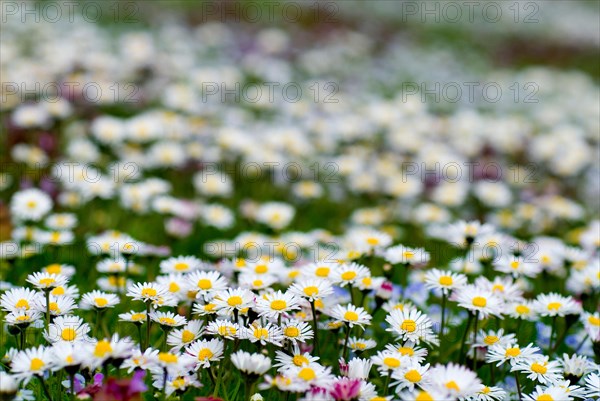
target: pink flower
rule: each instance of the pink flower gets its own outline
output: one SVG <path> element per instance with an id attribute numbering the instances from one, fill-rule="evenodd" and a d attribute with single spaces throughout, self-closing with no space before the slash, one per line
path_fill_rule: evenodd
<path id="1" fill-rule="evenodd" d="M 331 396 L 333 396 L 336 401 L 351 401 L 357 399 L 359 395 L 361 383 L 361 380 L 357 379 L 352 379 L 344 377 L 337 380 L 333 384 L 333 388 L 330 392 Z"/>
<path id="2" fill-rule="evenodd" d="M 171 218 L 165 222 L 165 229 L 168 234 L 174 237 L 180 238 L 184 238 L 190 235 L 192 231 L 193 227 L 192 223 L 191 223 L 186 220 L 179 218 Z"/>

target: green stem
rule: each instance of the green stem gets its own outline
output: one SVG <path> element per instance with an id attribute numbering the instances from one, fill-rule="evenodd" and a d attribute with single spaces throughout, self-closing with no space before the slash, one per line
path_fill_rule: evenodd
<path id="1" fill-rule="evenodd" d="M 582 341 L 579 344 L 576 348 L 574 352 L 576 353 L 579 352 L 579 351 L 585 343 L 589 337 L 589 336 L 590 335 L 586 334 Z"/>
<path id="2" fill-rule="evenodd" d="M 388 370 L 388 374 L 385 381 L 384 390 L 384 396 L 387 396 L 389 392 L 389 387 L 391 379 L 391 372 L 389 371 Z"/>
<path id="3" fill-rule="evenodd" d="M 314 300 L 310 302 L 313 320 L 313 327 L 314 335 L 313 344 L 315 351 L 316 355 L 320 357 L 320 353 L 318 337 L 318 328 L 316 310 Z"/>
<path id="4" fill-rule="evenodd" d="M 52 401 L 52 398 L 47 386 L 42 376 L 37 376 L 41 382 L 42 388 L 48 400 L 48 401 Z"/>
<path id="5" fill-rule="evenodd" d="M 46 306 L 46 322 L 45 327 L 47 333 L 49 329 L 50 319 L 50 290 L 46 289 L 45 291 L 44 289 L 45 294 Z"/>
<path id="6" fill-rule="evenodd" d="M 151 321 L 150 316 L 151 302 L 148 302 L 146 306 L 146 343 L 144 349 L 148 348 L 150 344 L 150 337 Z"/>
<path id="7" fill-rule="evenodd" d="M 473 342 L 473 371 L 477 372 L 476 371 L 477 365 L 477 350 L 475 345 L 477 341 L 477 335 L 478 323 L 479 311 L 477 311 L 475 315 L 474 323 Z"/>
<path id="8" fill-rule="evenodd" d="M 70 389 L 70 397 L 71 401 L 75 400 L 75 393 L 74 384 L 75 378 L 73 373 L 71 373 L 70 375 L 69 373 Z"/>
<path id="9" fill-rule="evenodd" d="M 551 334 L 550 335 L 549 341 L 548 352 L 550 353 L 553 348 L 553 340 L 556 329 L 556 326 L 557 316 L 554 316 L 552 320 Z"/>
<path id="10" fill-rule="evenodd" d="M 442 301 L 441 308 L 442 306 L 441 317 L 440 340 L 440 351 L 444 349 L 443 346 L 444 335 L 445 325 L 445 318 L 446 300 L 447 296 L 445 292 L 443 292 L 442 295 Z"/>
<path id="11" fill-rule="evenodd" d="M 94 335 L 97 339 L 99 333 L 101 318 L 101 313 L 100 309 L 96 309 L 96 320 L 94 328 Z"/>
<path id="12" fill-rule="evenodd" d="M 350 325 L 346 323 L 347 327 L 344 345 L 343 356 L 344 361 L 346 361 L 347 357 L 348 348 L 347 346 L 351 329 Z"/>
<path id="13" fill-rule="evenodd" d="M 467 323 L 465 328 L 461 344 L 460 352 L 459 357 L 459 362 L 462 364 L 464 361 L 464 349 L 469 329 L 473 318 L 473 314 L 469 312 Z"/>
<path id="14" fill-rule="evenodd" d="M 142 335 L 142 331 L 141 324 L 135 323 L 135 324 L 137 327 L 139 343 L 139 347 L 141 352 L 143 352 L 143 347 L 142 342 L 143 344 Z"/>
<path id="15" fill-rule="evenodd" d="M 518 372 L 515 371 L 514 377 L 515 376 L 516 385 L 518 393 L 519 401 L 523 400 L 522 399 L 522 393 L 520 384 L 518 376 Z"/>

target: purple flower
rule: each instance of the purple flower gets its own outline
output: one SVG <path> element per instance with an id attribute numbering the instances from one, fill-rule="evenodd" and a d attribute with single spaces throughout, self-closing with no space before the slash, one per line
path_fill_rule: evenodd
<path id="1" fill-rule="evenodd" d="M 333 396 L 336 401 L 350 401 L 354 400 L 358 398 L 360 392 L 361 380 L 357 379 L 353 379 L 344 377 L 337 380 L 333 383 L 333 388 L 330 392 L 331 396 Z"/>

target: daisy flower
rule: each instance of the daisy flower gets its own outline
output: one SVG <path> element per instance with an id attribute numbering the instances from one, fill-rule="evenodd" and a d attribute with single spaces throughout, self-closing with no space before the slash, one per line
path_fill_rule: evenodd
<path id="1" fill-rule="evenodd" d="M 501 401 L 505 399 L 507 394 L 505 390 L 500 387 L 492 386 L 493 387 L 482 385 L 481 388 L 474 397 L 472 401 Z"/>
<path id="2" fill-rule="evenodd" d="M 354 351 L 355 353 L 364 351 L 375 348 L 377 345 L 376 341 L 369 339 L 353 337 L 350 337 L 348 343 L 348 347 Z"/>
<path id="3" fill-rule="evenodd" d="M 368 268 L 362 265 L 353 262 L 349 264 L 345 264 L 341 265 L 338 269 L 336 269 L 332 278 L 332 282 L 342 287 L 347 286 L 345 285 L 354 286 L 359 282 L 366 277 L 370 276 L 370 272 Z"/>
<path id="4" fill-rule="evenodd" d="M 252 343 L 259 342 L 264 346 L 268 343 L 276 344 L 275 345 L 280 347 L 284 337 L 281 329 L 277 326 L 270 323 L 263 325 L 256 321 L 248 327 L 241 327 L 239 338 L 250 340 Z"/>
<path id="5" fill-rule="evenodd" d="M 357 307 L 352 304 L 348 304 L 345 306 L 337 305 L 328 312 L 328 315 L 337 321 L 345 322 L 350 327 L 357 325 L 363 328 L 363 325 L 370 325 L 372 316 L 367 313 L 362 307 Z"/>
<path id="6" fill-rule="evenodd" d="M 11 370 L 14 375 L 14 377 L 20 381 L 23 380 L 24 384 L 28 384 L 33 376 L 38 376 L 42 377 L 46 371 L 55 370 L 54 356 L 50 347 L 39 346 L 38 348 L 31 348 L 18 352 L 11 361 Z"/>
<path id="7" fill-rule="evenodd" d="M 44 192 L 36 188 L 30 188 L 15 193 L 12 197 L 10 204 L 10 208 L 11 216 L 19 220 L 39 221 L 52 209 L 53 203 L 50 197 Z"/>
<path id="8" fill-rule="evenodd" d="M 581 311 L 581 305 L 577 304 L 573 298 L 569 296 L 565 296 L 555 293 L 550 293 L 548 294 L 541 294 L 533 301 L 533 306 L 537 313 L 543 316 L 551 316 L 549 317 L 559 316 L 563 317 L 572 314 L 579 314 Z"/>
<path id="9" fill-rule="evenodd" d="M 19 384 L 17 378 L 12 375 L 7 373 L 3 371 L 0 371 L 0 395 L 3 399 L 12 400 L 17 393 L 19 389 Z"/>
<path id="10" fill-rule="evenodd" d="M 203 262 L 199 259 L 193 256 L 180 256 L 176 257 L 172 257 L 162 261 L 159 266 L 161 273 L 165 274 L 174 273 L 186 273 L 194 271 L 199 269 L 204 266 Z"/>
<path id="11" fill-rule="evenodd" d="M 394 265 L 402 264 L 407 266 L 420 267 L 427 265 L 430 259 L 430 255 L 424 248 L 412 248 L 401 245 L 395 245 L 397 246 L 390 247 L 386 249 L 383 255 L 384 259 L 391 264 Z"/>
<path id="12" fill-rule="evenodd" d="M 437 392 L 441 393 L 448 392 L 451 397 L 457 397 L 461 398 L 474 396 L 481 388 L 482 384 L 476 373 L 460 365 L 451 363 L 447 365 L 437 365 L 429 370 L 428 375 L 429 380 L 428 387 Z"/>
<path id="13" fill-rule="evenodd" d="M 193 313 L 202 316 L 206 316 L 217 313 L 216 304 L 213 302 L 203 303 L 205 304 L 198 303 L 194 304 L 193 311 Z"/>
<path id="14" fill-rule="evenodd" d="M 49 296 L 49 304 L 50 314 L 53 316 L 65 315 L 70 313 L 77 308 L 75 302 L 72 298 L 65 296 L 56 297 L 52 296 Z M 36 303 L 35 308 L 36 310 L 42 313 L 46 312 L 46 298 L 42 298 Z"/>
<path id="15" fill-rule="evenodd" d="M 90 326 L 77 316 L 68 315 L 56 317 L 49 326 L 47 332 L 44 332 L 44 336 L 50 343 L 63 342 L 77 342 L 90 340 L 87 334 L 90 330 Z"/>
<path id="16" fill-rule="evenodd" d="M 172 352 L 159 352 L 151 365 L 149 370 L 155 374 L 160 374 L 164 376 L 165 371 L 168 376 L 178 376 L 189 370 L 187 366 L 192 366 L 192 361 L 187 360 L 186 358 L 178 353 Z"/>
<path id="17" fill-rule="evenodd" d="M 142 353 L 139 349 L 135 349 L 130 357 L 126 358 L 121 366 L 122 369 L 126 369 L 128 374 L 131 374 L 135 370 L 141 369 L 144 370 L 149 370 L 154 362 L 157 358 L 160 351 L 149 347 Z"/>
<path id="18" fill-rule="evenodd" d="M 510 274 L 515 278 L 520 276 L 535 277 L 541 272 L 542 268 L 538 263 L 533 261 L 527 256 L 517 256 L 511 255 L 509 256 L 503 256 L 494 262 L 494 269 L 499 272 Z"/>
<path id="19" fill-rule="evenodd" d="M 259 316 L 265 316 L 272 319 L 275 319 L 288 312 L 300 308 L 298 303 L 299 299 L 293 294 L 286 292 L 277 291 L 272 293 L 264 294 L 260 297 L 256 299 L 256 304 L 254 308 L 259 314 Z"/>
<path id="20" fill-rule="evenodd" d="M 168 397 L 174 393 L 182 393 L 191 387 L 201 387 L 201 385 L 198 381 L 196 375 L 174 374 L 167 374 L 166 379 L 166 385 L 165 382 L 165 377 L 163 372 L 155 372 L 151 375 L 153 380 L 152 384 L 154 388 L 161 390 L 164 388 L 166 397 Z"/>
<path id="21" fill-rule="evenodd" d="M 64 296 L 69 297 L 74 299 L 79 297 L 79 289 L 74 285 L 68 285 L 70 286 L 64 285 L 66 286 L 58 286 L 53 289 L 50 291 L 50 295 L 58 297 Z"/>
<path id="22" fill-rule="evenodd" d="M 505 335 L 503 328 L 496 331 L 492 330 L 486 331 L 481 329 L 476 337 L 478 342 L 471 346 L 476 347 L 488 348 L 497 344 L 502 345 L 507 345 L 515 342 L 515 334 L 509 333 Z"/>
<path id="23" fill-rule="evenodd" d="M 76 268 L 70 265 L 62 264 L 54 263 L 56 264 L 51 264 L 41 269 L 43 273 L 62 275 L 69 279 L 75 274 Z"/>
<path id="24" fill-rule="evenodd" d="M 78 344 L 71 342 L 66 342 L 62 341 L 56 343 L 52 346 L 51 351 L 54 357 L 53 361 L 57 369 L 62 369 L 68 367 L 79 367 L 83 362 L 84 356 L 79 350 Z"/>
<path id="25" fill-rule="evenodd" d="M 96 290 L 89 292 L 83 295 L 80 304 L 81 308 L 85 310 L 93 309 L 100 310 L 113 307 L 119 303 L 119 298 L 117 295 Z"/>
<path id="26" fill-rule="evenodd" d="M 289 291 L 290 293 L 300 297 L 306 298 L 308 301 L 313 302 L 316 300 L 324 298 L 333 294 L 333 288 L 331 284 L 328 280 L 320 279 L 301 279 L 300 281 L 290 286 Z"/>
<path id="27" fill-rule="evenodd" d="M 524 299 L 520 299 L 509 303 L 504 307 L 510 317 L 517 319 L 521 319 L 531 321 L 535 320 L 536 316 L 536 312 L 533 305 L 531 301 Z"/>
<path id="28" fill-rule="evenodd" d="M 219 361 L 223 357 L 224 341 L 217 339 L 213 339 L 209 340 L 197 340 L 186 348 L 185 353 L 182 358 L 187 361 L 190 366 L 194 366 L 193 370 L 196 371 L 201 367 L 206 368 L 210 367 L 211 362 Z"/>
<path id="29" fill-rule="evenodd" d="M 127 261 L 123 257 L 119 257 L 114 259 L 109 258 L 101 260 L 97 263 L 96 268 L 98 272 L 102 273 L 117 274 L 126 272 L 126 267 Z"/>
<path id="30" fill-rule="evenodd" d="M 332 280 L 336 272 L 340 265 L 336 262 L 318 261 L 319 262 L 309 264 L 302 267 L 302 274 L 308 278 L 313 278 L 319 280 L 323 280 L 328 279 Z"/>
<path id="31" fill-rule="evenodd" d="M 284 371 L 290 367 L 295 366 L 299 367 L 311 364 L 317 362 L 320 358 L 311 355 L 307 352 L 301 352 L 298 345 L 293 345 L 291 352 L 291 355 L 285 352 L 280 351 L 276 351 L 275 361 L 278 362 L 274 364 L 274 367 L 277 367 L 279 371 Z"/>
<path id="32" fill-rule="evenodd" d="M 56 213 L 51 215 L 47 216 L 44 222 L 47 227 L 54 230 L 69 230 L 74 228 L 77 223 L 77 218 L 74 214 L 70 213 Z"/>
<path id="33" fill-rule="evenodd" d="M 587 397 L 600 397 L 600 371 L 589 374 L 585 377 L 585 389 Z"/>
<path id="34" fill-rule="evenodd" d="M 23 329 L 27 327 L 31 324 L 39 320 L 43 316 L 41 312 L 32 310 L 16 310 L 16 311 L 8 313 L 4 318 L 6 322 L 9 326 L 18 326 Z"/>
<path id="35" fill-rule="evenodd" d="M 385 351 L 378 351 L 377 354 L 371 357 L 371 360 L 378 370 L 381 375 L 386 376 L 391 375 L 390 371 L 396 370 L 410 363 L 410 359 L 396 352 L 387 351 L 387 350 Z"/>
<path id="36" fill-rule="evenodd" d="M 442 293 L 447 295 L 450 291 L 463 286 L 467 283 L 467 278 L 465 275 L 452 272 L 439 270 L 440 269 L 434 269 L 427 271 L 425 275 L 425 284 L 426 288 L 433 290 L 441 291 Z"/>
<path id="37" fill-rule="evenodd" d="M 161 285 L 167 288 L 170 293 L 174 298 L 181 299 L 185 299 L 185 295 L 187 290 L 187 284 L 186 277 L 182 274 L 176 273 L 172 273 L 165 276 L 159 276 L 156 278 L 156 282 Z"/>
<path id="38" fill-rule="evenodd" d="M 255 353 L 251 354 L 245 351 L 239 350 L 231 355 L 231 360 L 234 366 L 243 373 L 250 376 L 260 376 L 267 372 L 271 367 L 271 360 L 267 357 L 261 354 Z"/>
<path id="39" fill-rule="evenodd" d="M 312 387 L 328 387 L 332 382 L 334 377 L 331 373 L 331 367 L 324 367 L 316 363 L 309 363 L 311 364 L 300 366 L 292 366 L 282 372 L 283 376 L 289 377 L 297 385 L 299 390 L 306 391 Z"/>
<path id="40" fill-rule="evenodd" d="M 391 377 L 397 381 L 392 383 L 393 386 L 397 386 L 396 392 L 406 388 L 410 391 L 414 390 L 415 386 L 421 387 L 425 382 L 430 365 L 427 364 L 423 366 L 416 363 L 410 363 L 398 369 L 393 371 Z"/>
<path id="41" fill-rule="evenodd" d="M 239 324 L 226 320 L 217 319 L 209 323 L 207 327 L 206 332 L 208 334 L 222 337 L 230 340 L 238 337 L 240 328 Z"/>
<path id="42" fill-rule="evenodd" d="M 215 305 L 215 309 L 222 314 L 230 314 L 234 311 L 239 311 L 248 308 L 253 304 L 254 299 L 254 295 L 250 290 L 239 288 L 228 288 L 228 289 L 215 293 L 214 297 L 212 301 Z"/>
<path id="43" fill-rule="evenodd" d="M 171 297 L 167 287 L 156 283 L 143 282 L 145 283 L 137 283 L 129 287 L 126 295 L 134 300 L 138 300 L 142 301 L 146 303 L 151 302 L 154 307 L 158 307 L 161 300 L 167 299 Z"/>
<path id="44" fill-rule="evenodd" d="M 407 342 L 403 344 L 387 344 L 385 348 L 386 351 L 395 352 L 399 353 L 402 356 L 408 357 L 411 361 L 419 364 L 423 362 L 428 354 L 428 350 L 424 348 L 415 347 L 415 344 L 411 342 Z"/>
<path id="45" fill-rule="evenodd" d="M 47 273 L 37 272 L 27 276 L 27 282 L 31 283 L 35 287 L 40 290 L 49 291 L 57 287 L 66 285 L 67 281 L 67 277 L 59 274 L 53 274 Z"/>
<path id="46" fill-rule="evenodd" d="M 572 398 L 565 389 L 557 386 L 553 386 L 547 387 L 536 386 L 535 390 L 529 395 L 524 395 L 524 401 L 569 401 L 573 400 L 573 396 Z"/>
<path id="47" fill-rule="evenodd" d="M 466 285 L 453 293 L 453 300 L 457 301 L 459 306 L 464 308 L 474 313 L 478 313 L 480 318 L 485 318 L 490 315 L 500 316 L 503 305 L 502 301 L 490 291 L 479 288 L 473 285 Z"/>
<path id="48" fill-rule="evenodd" d="M 274 284 L 279 280 L 276 276 L 268 274 L 264 275 L 259 275 L 252 273 L 243 273 L 239 276 L 238 280 L 240 287 L 250 289 L 256 291 L 268 288 Z"/>
<path id="49" fill-rule="evenodd" d="M 170 331 L 167 337 L 167 344 L 172 346 L 173 348 L 178 349 L 186 346 L 194 341 L 200 337 L 202 333 L 203 322 L 196 320 L 192 320 L 187 323 L 183 327 L 179 329 L 175 329 Z"/>
<path id="50" fill-rule="evenodd" d="M 592 314 L 587 312 L 584 312 L 581 317 L 581 320 L 583 323 L 585 331 L 589 336 L 592 341 L 596 343 L 600 341 L 600 313 L 596 312 Z"/>
<path id="51" fill-rule="evenodd" d="M 128 322 L 141 325 L 142 324 L 147 321 L 147 316 L 145 311 L 138 312 L 132 311 L 129 312 L 120 314 L 119 315 L 119 320 L 121 321 Z"/>
<path id="52" fill-rule="evenodd" d="M 417 344 L 421 341 L 431 337 L 433 333 L 431 328 L 432 324 L 431 320 L 424 314 L 418 310 L 413 308 L 406 310 L 392 310 L 386 318 L 386 322 L 391 326 L 386 330 L 396 334 L 405 341 L 411 341 Z"/>
<path id="53" fill-rule="evenodd" d="M 127 358 L 132 354 L 135 344 L 130 338 L 126 337 L 121 339 L 116 333 L 109 339 L 95 340 L 90 343 L 86 342 L 86 347 L 82 350 L 85 354 L 84 361 L 84 365 L 92 369 L 94 369 L 100 366 L 109 359 L 123 359 Z"/>
<path id="54" fill-rule="evenodd" d="M 30 310 L 36 303 L 40 302 L 42 297 L 40 293 L 30 289 L 21 287 L 10 289 L 0 296 L 0 307 L 7 312 L 12 312 L 20 310 Z"/>
<path id="55" fill-rule="evenodd" d="M 165 312 L 157 311 L 150 313 L 150 319 L 155 322 L 159 324 L 162 328 L 170 328 L 182 326 L 186 324 L 187 322 L 186 318 L 182 316 L 169 311 Z"/>
<path id="56" fill-rule="evenodd" d="M 354 378 L 364 380 L 368 380 L 370 371 L 373 364 L 371 360 L 367 359 L 363 359 L 355 357 L 348 362 L 347 367 L 347 371 L 346 375 L 350 378 Z"/>
<path id="57" fill-rule="evenodd" d="M 512 366 L 511 371 L 517 371 L 526 373 L 528 378 L 539 382 L 542 384 L 553 384 L 562 379 L 562 376 L 560 368 L 560 363 L 557 361 L 549 361 L 549 356 L 535 355 L 531 360 L 518 362 Z"/>
<path id="58" fill-rule="evenodd" d="M 298 342 L 302 342 L 303 343 L 312 338 L 313 338 L 313 331 L 309 324 L 306 322 L 294 319 L 290 319 L 283 322 L 281 326 L 282 331 L 284 338 L 295 344 Z"/>
<path id="59" fill-rule="evenodd" d="M 597 366 L 592 362 L 585 356 L 574 354 L 570 356 L 564 353 L 562 357 L 558 359 L 563 371 L 563 375 L 572 382 L 574 383 L 578 382 L 581 377 L 588 373 L 592 372 Z"/>
<path id="60" fill-rule="evenodd" d="M 512 366 L 518 363 L 532 361 L 535 355 L 539 353 L 540 349 L 530 344 L 523 348 L 519 347 L 518 344 L 514 343 L 505 344 L 499 343 L 488 348 L 488 351 L 486 355 L 486 362 L 491 363 L 498 362 L 496 366 L 500 366 L 509 361 Z"/>
<path id="61" fill-rule="evenodd" d="M 196 291 L 196 298 L 201 298 L 208 299 L 209 295 L 216 292 L 225 290 L 227 287 L 227 281 L 220 273 L 212 271 L 211 272 L 195 271 L 186 276 L 186 280 L 188 284 L 187 289 L 192 291 Z"/>

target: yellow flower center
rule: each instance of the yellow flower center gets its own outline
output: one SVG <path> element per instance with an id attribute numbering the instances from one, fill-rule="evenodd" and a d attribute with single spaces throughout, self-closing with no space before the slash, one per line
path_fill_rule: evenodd
<path id="1" fill-rule="evenodd" d="M 72 364 L 74 363 L 74 359 L 72 355 L 68 355 L 65 359 L 65 360 L 68 364 Z"/>
<path id="2" fill-rule="evenodd" d="M 414 252 L 410 251 L 406 251 L 404 252 L 403 253 L 403 257 L 406 259 L 412 259 L 414 256 L 415 255 Z"/>
<path id="3" fill-rule="evenodd" d="M 255 338 L 260 339 L 264 339 L 268 338 L 269 334 L 267 329 L 262 327 L 257 327 L 259 328 L 255 328 L 253 333 Z"/>
<path id="4" fill-rule="evenodd" d="M 552 302 L 547 305 L 547 309 L 550 311 L 558 311 L 562 305 L 561 304 L 560 302 Z"/>
<path id="5" fill-rule="evenodd" d="M 189 265 L 187 263 L 179 262 L 173 266 L 175 270 L 180 271 L 188 270 L 189 269 Z"/>
<path id="6" fill-rule="evenodd" d="M 217 305 L 213 303 L 209 303 L 209 304 L 204 305 L 204 310 L 208 312 L 213 311 L 216 306 Z"/>
<path id="7" fill-rule="evenodd" d="M 484 343 L 488 345 L 492 345 L 494 344 L 500 340 L 499 337 L 498 337 L 494 335 L 489 335 L 484 338 Z"/>
<path id="8" fill-rule="evenodd" d="M 209 348 L 204 348 L 200 350 L 198 354 L 198 360 L 207 360 L 213 357 L 214 354 L 213 353 Z"/>
<path id="9" fill-rule="evenodd" d="M 310 297 L 318 294 L 319 290 L 318 291 L 318 287 L 314 286 L 308 286 L 303 289 L 303 292 L 309 297 Z"/>
<path id="10" fill-rule="evenodd" d="M 227 302 L 229 306 L 234 307 L 241 305 L 243 302 L 242 298 L 239 296 L 231 296 L 228 300 Z"/>
<path id="11" fill-rule="evenodd" d="M 162 352 L 158 354 L 158 358 L 161 362 L 169 364 L 173 363 L 174 364 L 178 362 L 178 358 L 177 355 L 169 353 Z"/>
<path id="12" fill-rule="evenodd" d="M 188 330 L 183 330 L 181 337 L 183 343 L 188 343 L 194 340 L 195 338 L 195 337 L 194 333 Z"/>
<path id="13" fill-rule="evenodd" d="M 492 391 L 491 390 L 489 387 L 485 386 L 481 391 L 482 394 L 488 394 Z"/>
<path id="14" fill-rule="evenodd" d="M 406 321 L 405 319 L 401 325 L 401 329 L 408 332 L 414 332 L 416 329 L 416 322 L 413 320 L 407 319 Z"/>
<path id="15" fill-rule="evenodd" d="M 527 314 L 530 312 L 530 308 L 525 305 L 517 305 L 515 309 L 517 313 L 523 315 L 523 314 Z"/>
<path id="16" fill-rule="evenodd" d="M 172 381 L 172 386 L 177 389 L 181 388 L 181 387 L 185 386 L 185 380 L 181 378 L 178 378 Z"/>
<path id="17" fill-rule="evenodd" d="M 50 302 L 49 309 L 54 312 L 60 312 L 60 310 L 57 303 L 55 302 Z"/>
<path id="18" fill-rule="evenodd" d="M 236 334 L 237 333 L 237 329 L 235 327 L 229 326 L 220 326 L 218 329 L 218 333 L 223 336 L 227 336 L 228 335 L 232 336 Z"/>
<path id="19" fill-rule="evenodd" d="M 536 373 L 541 374 L 545 374 L 547 371 L 546 363 L 540 364 L 536 362 L 534 362 L 531 366 L 531 370 Z"/>
<path id="20" fill-rule="evenodd" d="M 309 364 L 309 360 L 303 355 L 296 355 L 293 357 L 293 361 L 294 365 L 298 366 L 302 366 L 308 364 Z"/>
<path id="21" fill-rule="evenodd" d="M 94 351 L 94 355 L 99 358 L 103 357 L 107 354 L 113 351 L 109 341 L 107 341 L 103 340 L 98 342 L 96 346 Z"/>
<path id="22" fill-rule="evenodd" d="M 520 348 L 516 347 L 512 347 L 514 348 L 508 348 L 505 352 L 505 356 L 513 358 L 519 356 L 521 352 L 520 353 Z"/>
<path id="23" fill-rule="evenodd" d="M 359 317 L 358 314 L 352 311 L 346 311 L 344 315 L 344 319 L 350 321 L 357 321 Z"/>
<path id="24" fill-rule="evenodd" d="M 370 277 L 366 277 L 362 280 L 362 284 L 366 286 L 371 286 L 372 284 L 372 278 Z"/>
<path id="25" fill-rule="evenodd" d="M 155 289 L 151 288 L 145 288 L 141 291 L 141 295 L 144 297 L 146 297 L 151 298 L 149 297 L 154 297 L 157 295 L 157 291 Z"/>
<path id="26" fill-rule="evenodd" d="M 431 395 L 429 393 L 425 392 L 420 392 L 415 399 L 415 401 L 435 401 Z"/>
<path id="27" fill-rule="evenodd" d="M 38 358 L 33 358 L 30 363 L 30 370 L 33 371 L 38 371 L 42 369 L 45 365 L 44 361 Z"/>
<path id="28" fill-rule="evenodd" d="M 61 265 L 59 264 L 52 264 L 48 266 L 45 269 L 47 273 L 52 274 L 60 274 L 61 272 Z"/>
<path id="29" fill-rule="evenodd" d="M 97 307 L 103 307 L 107 306 L 108 302 L 109 301 L 105 298 L 96 298 L 94 301 Z"/>
<path id="30" fill-rule="evenodd" d="M 45 287 L 48 287 L 55 283 L 56 280 L 53 278 L 42 278 L 44 279 L 40 279 L 39 283 L 41 283 L 39 284 Z"/>
<path id="31" fill-rule="evenodd" d="M 347 271 L 343 273 L 342 272 L 341 278 L 345 281 L 349 281 L 354 279 L 357 275 L 358 274 L 354 271 Z"/>
<path id="32" fill-rule="evenodd" d="M 596 326 L 600 326 L 600 318 L 594 316 L 590 316 L 588 319 L 588 322 L 592 325 Z"/>
<path id="33" fill-rule="evenodd" d="M 487 305 L 487 300 L 483 297 L 476 296 L 478 297 L 474 297 L 472 301 L 472 305 L 474 306 L 483 308 L 484 307 Z"/>
<path id="34" fill-rule="evenodd" d="M 299 371 L 298 376 L 300 378 L 304 380 L 305 381 L 310 381 L 315 379 L 316 378 L 316 374 L 312 368 L 306 367 Z"/>
<path id="35" fill-rule="evenodd" d="M 131 320 L 134 321 L 141 321 L 146 319 L 146 315 L 143 313 L 135 313 L 131 315 Z"/>
<path id="36" fill-rule="evenodd" d="M 505 289 L 504 285 L 500 284 L 496 284 L 492 287 L 492 291 L 495 292 L 504 292 L 505 290 Z"/>
<path id="37" fill-rule="evenodd" d="M 293 337 L 297 337 L 300 333 L 300 332 L 298 328 L 294 326 L 290 326 L 290 327 L 285 328 L 284 332 L 285 336 L 295 338 Z"/>
<path id="38" fill-rule="evenodd" d="M 176 293 L 180 290 L 180 286 L 175 282 L 171 282 L 169 286 L 169 291 L 172 293 Z"/>
<path id="39" fill-rule="evenodd" d="M 517 261 L 513 261 L 510 263 L 510 267 L 514 270 L 518 269 L 520 265 L 521 264 Z"/>
<path id="40" fill-rule="evenodd" d="M 450 381 L 445 384 L 445 385 L 447 389 L 452 390 L 459 392 L 461 390 L 455 381 Z"/>
<path id="41" fill-rule="evenodd" d="M 319 277 L 328 277 L 330 273 L 330 268 L 326 267 L 318 267 L 315 271 L 315 275 Z"/>
<path id="42" fill-rule="evenodd" d="M 379 244 L 379 240 L 378 239 L 373 237 L 370 237 L 366 240 L 369 245 L 374 246 Z"/>
<path id="43" fill-rule="evenodd" d="M 25 299 L 21 299 L 15 304 L 15 308 L 19 309 L 22 308 L 28 310 L 30 309 L 30 306 L 27 300 Z"/>
<path id="44" fill-rule="evenodd" d="M 72 328 L 66 328 L 62 330 L 61 335 L 62 339 L 65 341 L 74 341 L 76 337 L 76 330 Z"/>
<path id="45" fill-rule="evenodd" d="M 26 315 L 21 315 L 17 317 L 16 320 L 20 322 L 25 322 L 30 320 L 30 316 Z"/>
<path id="46" fill-rule="evenodd" d="M 265 284 L 264 283 L 262 280 L 258 279 L 256 280 L 254 280 L 252 284 L 255 287 L 261 287 Z"/>
<path id="47" fill-rule="evenodd" d="M 255 272 L 258 274 L 263 274 L 267 272 L 268 270 L 268 266 L 263 264 L 262 264 L 255 266 Z"/>
<path id="48" fill-rule="evenodd" d="M 159 320 L 160 324 L 167 325 L 175 325 L 176 323 L 176 322 L 173 318 L 167 317 L 161 317 Z"/>
<path id="49" fill-rule="evenodd" d="M 402 355 L 414 356 L 414 349 L 409 347 L 400 347 L 399 349 L 398 347 L 398 352 Z"/>
<path id="50" fill-rule="evenodd" d="M 416 370 L 412 369 L 414 370 L 409 370 L 409 371 L 405 373 L 404 377 L 409 381 L 413 383 L 416 383 L 421 381 L 422 377 L 420 373 Z"/>
<path id="51" fill-rule="evenodd" d="M 211 280 L 207 279 L 200 279 L 197 284 L 198 288 L 202 289 L 203 290 L 207 290 L 212 288 L 212 284 Z"/>
<path id="52" fill-rule="evenodd" d="M 542 394 L 536 398 L 536 401 L 554 401 L 554 399 L 551 395 L 547 394 Z"/>
<path id="53" fill-rule="evenodd" d="M 391 368 L 398 368 L 400 365 L 400 361 L 396 358 L 390 357 L 386 357 L 385 359 L 384 357 L 383 363 L 387 366 Z"/>
<path id="54" fill-rule="evenodd" d="M 283 300 L 276 300 L 271 302 L 270 307 L 275 310 L 279 311 L 283 310 L 287 307 L 287 303 Z"/>
<path id="55" fill-rule="evenodd" d="M 60 296 L 65 294 L 65 290 L 64 287 L 60 286 L 55 288 L 49 293 L 54 296 Z"/>
<path id="56" fill-rule="evenodd" d="M 31 200 L 26 203 L 26 206 L 30 209 L 32 209 L 36 207 L 37 203 L 35 201 Z"/>
<path id="57" fill-rule="evenodd" d="M 443 286 L 450 286 L 453 284 L 453 280 L 451 276 L 441 276 L 439 279 L 439 284 Z"/>

